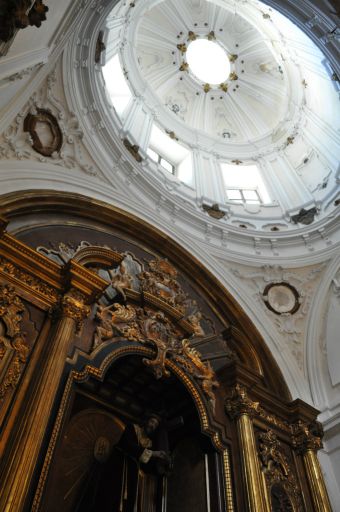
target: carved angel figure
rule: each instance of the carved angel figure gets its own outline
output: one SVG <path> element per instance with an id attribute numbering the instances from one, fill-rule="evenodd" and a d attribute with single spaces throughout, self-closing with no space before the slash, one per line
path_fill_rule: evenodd
<path id="1" fill-rule="evenodd" d="M 96 314 L 96 319 L 99 324 L 96 329 L 94 339 L 94 343 L 93 348 L 96 348 L 99 344 L 116 336 L 122 336 L 131 341 L 136 341 L 140 340 L 141 336 L 140 330 L 137 321 L 137 314 L 135 309 L 130 306 L 123 306 L 117 303 L 105 307 L 101 305 L 98 306 Z"/>
<path id="2" fill-rule="evenodd" d="M 124 289 L 131 289 L 133 285 L 133 281 L 131 275 L 127 273 L 126 268 L 123 261 L 119 267 L 119 272 L 115 273 L 111 270 L 109 270 L 109 275 L 110 275 L 112 287 L 120 294 L 124 301 L 126 301 L 126 295 Z"/>

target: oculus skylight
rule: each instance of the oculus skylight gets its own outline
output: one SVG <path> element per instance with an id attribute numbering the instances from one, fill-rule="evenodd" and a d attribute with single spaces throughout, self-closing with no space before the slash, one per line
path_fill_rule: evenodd
<path id="1" fill-rule="evenodd" d="M 216 85 L 223 83 L 228 79 L 230 72 L 230 62 L 227 54 L 220 45 L 212 41 L 205 39 L 198 39 L 192 42 L 191 42 L 187 49 L 186 58 L 191 71 L 198 79 L 207 84 Z"/>

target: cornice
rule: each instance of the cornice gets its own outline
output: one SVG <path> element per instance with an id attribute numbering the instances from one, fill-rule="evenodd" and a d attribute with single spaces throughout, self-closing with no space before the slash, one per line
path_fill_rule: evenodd
<path id="1" fill-rule="evenodd" d="M 87 303 L 92 303 L 103 291 L 109 285 L 106 281 L 74 260 L 70 260 L 63 268 L 50 259 L 34 250 L 5 231 L 7 222 L 4 217 L 0 217 L 0 273 L 5 281 L 8 281 L 20 288 L 38 305 L 44 309 L 49 309 L 57 303 L 62 295 L 69 289 L 75 290 L 82 295 Z M 117 257 L 112 251 L 106 251 L 112 253 L 111 260 Z"/>

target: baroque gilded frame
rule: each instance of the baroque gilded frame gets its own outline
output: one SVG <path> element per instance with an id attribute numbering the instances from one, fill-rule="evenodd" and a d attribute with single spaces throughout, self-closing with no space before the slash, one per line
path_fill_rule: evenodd
<path id="1" fill-rule="evenodd" d="M 82 370 L 71 369 L 68 375 L 48 446 L 38 484 L 34 497 L 31 512 L 40 512 L 41 504 L 57 443 L 76 385 L 86 381 L 91 377 L 103 381 L 107 371 L 113 363 L 122 357 L 130 355 L 137 355 L 152 359 L 156 353 L 153 349 L 127 341 L 125 345 L 112 349 L 98 365 L 94 360 L 89 359 L 87 364 L 83 366 Z M 225 512 L 234 512 L 234 502 L 231 475 L 229 446 L 222 440 L 220 431 L 213 424 L 209 407 L 199 387 L 185 370 L 173 361 L 166 359 L 165 365 L 184 386 L 190 395 L 196 407 L 200 421 L 202 433 L 208 436 L 217 450 L 221 455 L 224 481 L 225 498 Z M 76 364 L 78 357 L 84 353 L 77 351 L 72 361 L 72 367 Z M 96 354 L 96 360 L 101 351 L 100 349 Z"/>

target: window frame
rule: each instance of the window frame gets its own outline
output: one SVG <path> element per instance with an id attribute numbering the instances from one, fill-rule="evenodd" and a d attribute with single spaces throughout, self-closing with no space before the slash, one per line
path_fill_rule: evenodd
<path id="1" fill-rule="evenodd" d="M 166 172 L 174 176 L 176 175 L 176 170 L 177 166 L 171 162 L 165 157 L 157 152 L 153 147 L 149 146 L 146 152 L 149 158 L 158 165 L 162 167 Z M 163 160 L 170 165 L 172 170 L 171 171 L 162 165 L 162 160 Z M 158 156 L 157 161 L 149 154 L 149 150 L 150 150 Z"/>
<path id="2" fill-rule="evenodd" d="M 227 202 L 230 202 L 235 204 L 250 205 L 257 205 L 262 206 L 264 203 L 258 188 L 257 187 L 253 188 L 249 187 L 250 188 L 238 187 L 225 187 L 225 190 Z M 238 191 L 240 194 L 241 198 L 239 199 L 230 199 L 228 196 L 228 191 Z M 245 198 L 244 192 L 249 192 L 247 191 L 255 192 L 256 196 L 257 194 L 257 199 L 250 200 Z"/>

